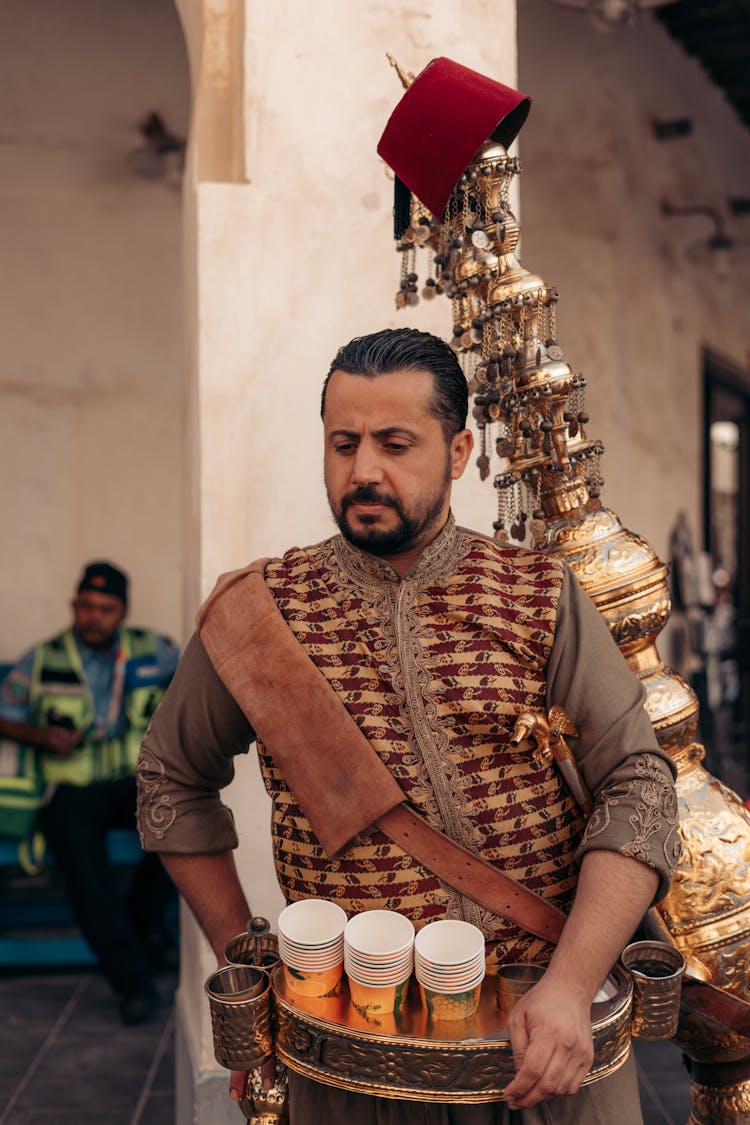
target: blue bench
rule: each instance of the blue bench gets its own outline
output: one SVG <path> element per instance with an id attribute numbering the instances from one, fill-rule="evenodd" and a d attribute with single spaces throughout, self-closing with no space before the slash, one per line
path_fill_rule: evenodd
<path id="1" fill-rule="evenodd" d="M 54 875 L 54 862 L 49 856 L 45 857 L 42 874 L 27 875 L 18 864 L 17 841 L 0 837 L 0 866 L 5 883 L 0 904 L 0 967 L 76 966 L 93 964 L 96 960 L 79 932 L 67 902 L 62 893 L 52 893 L 49 876 Z M 142 854 L 136 831 L 113 830 L 108 833 L 107 842 L 110 862 L 117 866 L 132 866 L 138 862 Z"/>

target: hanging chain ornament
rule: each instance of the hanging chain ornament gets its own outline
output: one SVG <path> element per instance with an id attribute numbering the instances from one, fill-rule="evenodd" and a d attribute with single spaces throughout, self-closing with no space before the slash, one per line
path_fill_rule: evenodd
<path id="1" fill-rule="evenodd" d="M 544 543 L 546 520 L 563 514 L 574 520 L 582 519 L 598 493 L 598 460 L 603 448 L 585 437 L 584 376 L 572 373 L 557 339 L 557 290 L 523 267 L 516 254 L 521 229 L 510 207 L 510 187 L 521 165 L 502 145 L 490 140 L 478 152 L 456 185 L 439 221 L 411 194 L 410 221 L 397 245 L 401 255 L 401 278 L 396 300 L 400 309 L 420 301 L 416 261 L 418 251 L 426 250 L 432 258 L 428 279 L 421 291 L 421 299 L 431 299 L 441 291 L 451 300 L 453 324 L 451 344 L 461 361 L 473 399 L 473 415 L 480 433 L 480 452 L 476 462 L 482 481 L 491 471 L 489 432 L 493 422 L 499 424 L 495 455 L 507 462 L 515 485 L 509 507 L 498 514 L 496 533 L 536 545 Z M 596 446 L 596 468 L 589 457 Z M 498 488 L 498 503 L 508 486 Z"/>
<path id="2" fill-rule="evenodd" d="M 490 468 L 490 461 L 487 452 L 487 424 L 480 426 L 480 454 L 476 462 L 479 469 L 480 478 L 483 482 L 489 474 Z"/>

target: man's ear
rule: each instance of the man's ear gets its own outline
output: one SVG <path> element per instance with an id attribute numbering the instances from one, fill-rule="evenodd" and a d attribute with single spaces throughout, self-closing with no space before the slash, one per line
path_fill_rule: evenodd
<path id="1" fill-rule="evenodd" d="M 464 429 L 453 436 L 450 443 L 449 452 L 451 468 L 451 479 L 456 480 L 462 476 L 474 447 L 474 439 L 470 430 Z"/>

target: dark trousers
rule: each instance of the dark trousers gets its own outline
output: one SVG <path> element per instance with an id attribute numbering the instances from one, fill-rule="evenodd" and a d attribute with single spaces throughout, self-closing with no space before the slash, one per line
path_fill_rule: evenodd
<path id="1" fill-rule="evenodd" d="M 78 925 L 98 960 L 105 977 L 116 992 L 125 994 L 140 990 L 153 979 L 154 967 L 141 937 L 162 926 L 165 908 L 174 894 L 174 887 L 156 854 L 144 854 L 136 868 L 129 888 L 122 888 L 122 873 L 113 869 L 107 858 L 106 833 L 111 828 L 135 829 L 136 785 L 134 776 L 117 780 L 100 782 L 87 786 L 59 785 L 41 815 L 41 828 L 60 871 L 65 889 Z"/>
<path id="2" fill-rule="evenodd" d="M 512 1111 L 502 1102 L 469 1105 L 438 1103 L 422 1103 L 369 1096 L 323 1085 L 289 1071 L 290 1125 L 328 1125 L 332 1122 L 361 1125 L 643 1125 L 635 1060 L 632 1052 L 626 1062 L 612 1074 L 580 1089 L 576 1095 L 554 1099 L 530 1109 Z M 387 1076 L 387 1063 L 381 1072 Z"/>

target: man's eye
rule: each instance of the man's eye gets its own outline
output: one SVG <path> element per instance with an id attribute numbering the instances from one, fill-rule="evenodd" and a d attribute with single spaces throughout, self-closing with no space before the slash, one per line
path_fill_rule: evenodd
<path id="1" fill-rule="evenodd" d="M 406 451 L 408 447 L 405 443 L 395 442 L 388 442 L 385 447 L 389 452 L 394 453 L 402 453 Z"/>
<path id="2" fill-rule="evenodd" d="M 339 443 L 334 446 L 335 451 L 340 454 L 347 454 L 352 452 L 355 448 L 354 443 Z"/>

